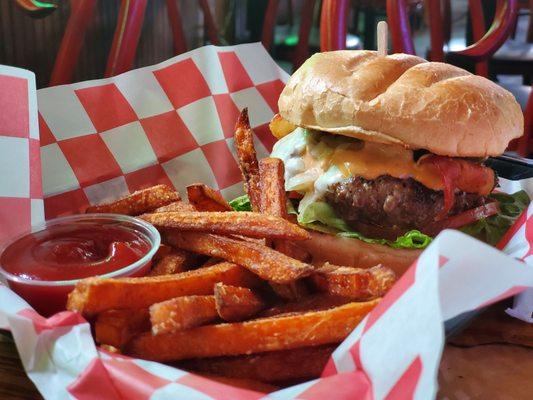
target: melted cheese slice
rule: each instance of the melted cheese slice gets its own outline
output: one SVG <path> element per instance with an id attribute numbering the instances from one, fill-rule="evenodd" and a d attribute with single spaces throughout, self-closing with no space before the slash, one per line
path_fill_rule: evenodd
<path id="1" fill-rule="evenodd" d="M 369 180 L 375 179 L 382 175 L 389 175 L 393 177 L 403 179 L 412 178 L 427 187 L 433 190 L 443 190 L 444 184 L 441 175 L 432 164 L 425 164 L 419 165 L 414 160 L 412 151 L 396 145 L 387 145 L 369 142 L 362 142 L 361 145 L 352 145 L 342 148 L 338 148 L 334 150 L 329 160 L 326 160 L 327 167 L 334 164 L 343 173 L 344 177 L 359 176 Z"/>

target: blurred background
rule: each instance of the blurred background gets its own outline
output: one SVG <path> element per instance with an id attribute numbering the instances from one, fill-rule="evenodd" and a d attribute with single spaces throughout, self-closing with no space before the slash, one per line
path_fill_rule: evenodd
<path id="1" fill-rule="evenodd" d="M 208 44 L 227 45 L 261 41 L 280 66 L 290 73 L 314 52 L 339 49 L 376 49 L 376 24 L 383 19 L 389 22 L 389 51 L 416 54 L 434 61 L 450 62 L 493 80 L 510 90 L 518 99 L 526 116 L 526 132 L 530 132 L 533 101 L 529 101 L 533 71 L 533 24 L 531 20 L 533 0 L 40 0 L 0 0 L 0 63 L 30 69 L 36 73 L 38 88 L 114 75 L 128 70 L 160 62 L 180 53 Z M 518 151 L 523 155 L 531 153 L 530 144 L 524 141 Z"/>

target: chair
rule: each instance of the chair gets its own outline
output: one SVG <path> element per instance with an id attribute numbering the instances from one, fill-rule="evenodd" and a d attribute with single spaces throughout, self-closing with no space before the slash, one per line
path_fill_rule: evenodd
<path id="1" fill-rule="evenodd" d="M 298 42 L 291 57 L 294 70 L 296 69 L 309 57 L 309 44 L 311 29 L 313 25 L 313 19 L 316 0 L 303 0 L 300 12 L 300 25 L 298 35 Z M 267 6 L 263 22 L 261 41 L 266 49 L 270 51 L 272 46 L 279 2 L 278 0 L 269 0 Z M 290 8 L 292 11 L 292 1 L 290 0 Z"/>
<path id="2" fill-rule="evenodd" d="M 109 77 L 125 72 L 132 68 L 142 27 L 147 0 L 121 0 L 120 9 L 115 32 L 104 76 Z M 50 81 L 50 86 L 71 83 L 88 26 L 94 15 L 97 0 L 71 0 L 71 13 L 54 65 Z M 181 16 L 176 0 L 166 0 L 167 10 L 173 38 L 175 55 L 187 51 L 187 47 L 181 21 Z M 211 43 L 218 44 L 217 28 L 207 0 L 198 0 L 204 16 L 204 25 L 206 29 L 206 35 Z"/>

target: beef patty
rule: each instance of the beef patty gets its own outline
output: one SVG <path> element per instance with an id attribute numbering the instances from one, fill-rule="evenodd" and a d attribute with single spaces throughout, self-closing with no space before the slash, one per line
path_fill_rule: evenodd
<path id="1" fill-rule="evenodd" d="M 442 191 L 435 191 L 410 178 L 406 179 L 395 178 L 387 175 L 383 175 L 373 180 L 368 180 L 361 177 L 352 177 L 333 186 L 326 196 L 326 200 L 336 211 L 339 217 L 343 218 L 352 228 L 366 235 L 375 237 L 381 229 L 389 233 L 389 238 L 393 238 L 413 229 L 417 229 L 423 232 L 427 232 L 427 226 L 432 223 L 443 208 L 444 196 Z M 486 203 L 487 198 L 479 195 L 462 192 L 456 192 L 454 206 L 448 215 L 454 215 Z"/>

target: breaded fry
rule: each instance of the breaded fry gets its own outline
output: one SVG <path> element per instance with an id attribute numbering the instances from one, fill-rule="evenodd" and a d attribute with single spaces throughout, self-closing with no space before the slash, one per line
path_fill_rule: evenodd
<path id="1" fill-rule="evenodd" d="M 396 280 L 396 274 L 390 269 L 381 265 L 378 265 L 368 269 L 345 267 L 340 267 L 326 263 L 323 267 L 319 268 L 313 276 L 312 279 L 318 289 L 323 292 L 334 295 L 347 297 L 356 300 L 366 300 L 383 296 L 392 286 Z"/>
<path id="2" fill-rule="evenodd" d="M 214 283 L 221 282 L 232 285 L 247 287 L 253 287 L 262 283 L 256 276 L 241 266 L 230 263 L 221 263 L 213 266 L 171 275 L 135 278 L 102 278 L 96 277 L 84 279 L 78 282 L 75 288 L 69 295 L 67 309 L 80 312 L 84 315 L 89 316 L 111 309 L 128 309 L 147 308 L 152 304 L 176 297 L 190 295 L 206 295 L 213 294 Z"/>
<path id="3" fill-rule="evenodd" d="M 252 210 L 258 212 L 260 208 L 259 170 L 256 152 L 253 141 L 253 132 L 250 127 L 247 108 L 244 108 L 241 112 L 237 123 L 235 129 L 234 139 L 239 161 L 239 165 L 244 179 L 245 188 L 250 200 L 252 206 Z"/>
<path id="4" fill-rule="evenodd" d="M 288 257 L 265 246 L 247 241 L 242 241 L 231 238 L 206 233 L 188 232 L 172 232 L 167 234 L 167 241 L 174 246 L 179 248 L 197 253 L 220 258 L 230 261 L 243 266 L 256 274 L 263 279 L 277 283 L 289 283 L 306 276 L 310 275 L 314 270 L 313 266 Z"/>
<path id="5" fill-rule="evenodd" d="M 191 204 L 199 211 L 233 211 L 232 207 L 229 204 L 217 191 L 204 184 L 197 183 L 192 185 L 187 186 L 187 194 L 190 205 Z"/>
<path id="6" fill-rule="evenodd" d="M 162 243 L 154 255 L 152 259 L 152 262 L 155 262 L 160 260 L 165 256 L 169 254 L 172 250 L 172 247 L 168 246 L 170 245 L 164 244 Z"/>
<path id="7" fill-rule="evenodd" d="M 283 137 L 287 135 L 296 129 L 296 126 L 291 123 L 283 118 L 280 114 L 276 114 L 269 123 L 269 127 L 271 132 L 277 139 L 281 139 Z"/>
<path id="8" fill-rule="evenodd" d="M 129 215 L 133 216 L 148 212 L 176 201 L 181 200 L 178 192 L 165 185 L 159 185 L 137 191 L 121 199 L 110 203 L 88 207 L 86 213 L 112 213 Z"/>
<path id="9" fill-rule="evenodd" d="M 260 187 L 260 209 L 262 213 L 287 219 L 287 199 L 284 184 L 284 166 L 282 160 L 275 158 L 265 158 L 259 161 Z"/>
<path id="10" fill-rule="evenodd" d="M 298 280 L 287 284 L 282 284 L 270 283 L 271 287 L 276 294 L 284 300 L 293 301 L 303 298 L 309 294 L 309 290 L 307 288 L 305 284 L 302 280 Z"/>
<path id="11" fill-rule="evenodd" d="M 198 211 L 195 208 L 192 204 L 186 203 L 180 200 L 181 201 L 176 201 L 164 206 L 158 208 L 152 211 L 152 213 L 178 212 Z"/>
<path id="12" fill-rule="evenodd" d="M 347 298 L 338 296 L 333 296 L 325 294 L 313 294 L 300 299 L 296 301 L 277 305 L 263 311 L 258 314 L 258 318 L 273 317 L 305 312 L 325 310 L 346 304 L 351 302 L 351 300 Z"/>
<path id="13" fill-rule="evenodd" d="M 215 297 L 211 295 L 198 296 L 197 294 L 192 296 L 184 296 L 175 298 L 154 304 L 149 308 L 152 331 L 154 335 L 192 328 L 215 320 L 218 316 L 215 306 Z"/>
<path id="14" fill-rule="evenodd" d="M 95 324 L 95 339 L 97 343 L 111 346 L 120 349 L 135 335 L 142 332 L 146 332 L 150 330 L 150 324 L 149 315 L 147 309 L 131 309 L 129 310 L 108 310 L 98 315 Z"/>
<path id="15" fill-rule="evenodd" d="M 186 231 L 205 232 L 217 234 L 228 235 L 235 234 L 257 238 L 279 238 L 295 240 L 304 240 L 309 238 L 309 233 L 297 225 L 291 223 L 278 217 L 249 212 L 169 212 L 165 213 L 145 214 L 140 217 L 158 227 L 165 228 L 174 228 L 181 231 Z"/>
<path id="16" fill-rule="evenodd" d="M 282 160 L 275 158 L 266 158 L 259 161 L 260 181 L 261 192 L 260 197 L 261 213 L 288 219 L 287 206 L 287 199 L 284 182 L 284 166 Z M 296 281 L 288 284 L 281 284 L 271 283 L 271 287 L 277 295 L 287 300 L 294 300 L 305 296 L 308 292 L 304 283 L 300 281 Z M 300 260 L 305 259 L 305 252 L 299 251 L 295 244 L 286 240 L 278 239 L 271 242 L 271 246 L 278 251 L 286 255 Z"/>
<path id="17" fill-rule="evenodd" d="M 194 263 L 198 258 L 196 255 L 186 251 L 178 249 L 171 249 L 169 253 L 161 258 L 156 262 L 155 262 L 147 276 L 153 276 L 173 274 L 184 272 L 191 268 Z"/>
<path id="18" fill-rule="evenodd" d="M 349 303 L 332 309 L 285 316 L 274 318 L 257 319 L 244 322 L 209 325 L 193 328 L 188 330 L 154 336 L 150 333 L 137 336 L 126 346 L 125 353 L 132 356 L 155 361 L 168 361 L 202 357 L 207 357 L 239 355 L 336 343 L 342 341 L 373 308 L 378 304 L 379 300 Z"/>
<path id="19" fill-rule="evenodd" d="M 261 298 L 251 290 L 247 288 L 239 287 L 217 283 L 214 288 L 214 295 L 216 310 L 219 316 L 224 320 L 229 322 L 240 321 L 244 320 L 253 316 L 266 306 Z"/>
<path id="20" fill-rule="evenodd" d="M 179 363 L 179 367 L 197 372 L 220 375 L 230 378 L 236 377 L 257 380 L 265 382 L 284 382 L 296 380 L 307 380 L 316 378 L 320 376 L 336 345 L 324 345 L 320 346 L 308 347 L 239 356 L 186 360 Z"/>

